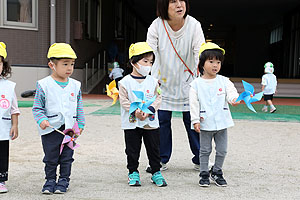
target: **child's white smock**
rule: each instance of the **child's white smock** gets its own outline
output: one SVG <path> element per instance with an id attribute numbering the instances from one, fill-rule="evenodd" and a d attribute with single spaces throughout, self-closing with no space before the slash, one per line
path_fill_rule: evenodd
<path id="1" fill-rule="evenodd" d="M 203 130 L 210 131 L 221 130 L 230 127 L 234 125 L 228 104 L 228 100 L 230 103 L 233 99 L 238 97 L 238 94 L 232 82 L 226 77 L 219 75 L 217 75 L 213 83 L 207 83 L 204 79 L 200 77 L 196 79 L 190 84 L 192 89 L 198 94 L 190 96 L 191 115 L 192 128 L 193 130 L 193 124 L 200 121 L 200 129 Z M 192 109 L 197 108 L 196 111 Z"/>
<path id="2" fill-rule="evenodd" d="M 148 74 L 144 81 L 140 83 L 138 82 L 129 75 L 126 75 L 119 83 L 127 90 L 128 94 L 129 101 L 132 102 L 136 101 L 137 97 L 135 95 L 132 91 L 142 91 L 147 99 L 150 100 L 155 94 L 155 89 L 158 83 L 158 80 L 149 75 Z M 158 117 L 155 117 L 153 121 L 150 121 L 147 117 L 143 122 L 136 118 L 136 122 L 131 123 L 130 121 L 129 123 L 129 112 L 127 111 L 121 106 L 121 121 L 122 119 L 121 128 L 124 129 L 134 129 L 137 127 L 142 128 L 147 125 L 148 125 L 152 128 L 158 128 L 159 126 Z M 154 116 L 158 116 L 156 111 Z"/>
<path id="3" fill-rule="evenodd" d="M 0 140 L 9 140 L 10 138 L 9 134 L 11 129 L 12 124 L 11 117 L 11 112 L 12 102 L 14 97 L 15 83 L 5 79 L 1 79 L 0 77 L 0 89 L 1 87 L 0 96 Z"/>
<path id="4" fill-rule="evenodd" d="M 69 82 L 67 86 L 63 88 L 56 83 L 54 79 L 50 76 L 38 81 L 39 84 L 45 93 L 45 113 L 51 126 L 52 126 L 58 129 L 65 123 L 65 129 L 72 128 L 76 121 L 77 111 L 77 95 L 79 92 L 81 85 L 79 81 L 69 78 Z M 44 131 L 38 126 L 39 131 L 40 135 L 44 135 L 49 133 L 54 130 L 48 126 Z"/>

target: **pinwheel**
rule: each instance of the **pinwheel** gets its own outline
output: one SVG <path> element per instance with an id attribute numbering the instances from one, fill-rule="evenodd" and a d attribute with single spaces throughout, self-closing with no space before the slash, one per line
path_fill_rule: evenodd
<path id="1" fill-rule="evenodd" d="M 142 111 L 149 114 L 154 114 L 148 108 L 155 100 L 156 96 L 153 97 L 149 100 L 147 99 L 142 91 L 133 91 L 133 92 L 137 98 L 136 101 L 132 102 L 130 106 L 129 114 L 130 114 L 135 111 L 135 110 L 139 108 Z"/>
<path id="2" fill-rule="evenodd" d="M 250 110 L 256 113 L 256 112 L 251 103 L 258 101 L 260 101 L 263 95 L 263 92 L 257 93 L 259 94 L 254 94 L 254 87 L 250 84 L 245 81 L 242 80 L 243 86 L 245 90 L 244 92 L 240 94 L 240 95 L 236 101 L 237 102 L 243 100 L 247 106 Z"/>
<path id="3" fill-rule="evenodd" d="M 60 155 L 61 154 L 64 147 L 64 145 L 66 145 L 73 150 L 77 148 L 78 146 L 79 148 L 79 145 L 75 143 L 76 139 L 79 137 L 80 133 L 79 126 L 78 128 L 78 124 L 76 121 L 72 129 L 67 129 L 63 131 L 64 135 L 65 135 L 61 145 L 60 151 Z"/>
<path id="4" fill-rule="evenodd" d="M 108 86 L 107 84 L 106 86 L 107 97 L 108 96 L 112 98 L 113 100 L 112 106 L 113 105 L 116 103 L 119 93 L 118 89 L 116 88 L 116 84 L 115 80 L 111 81 Z"/>

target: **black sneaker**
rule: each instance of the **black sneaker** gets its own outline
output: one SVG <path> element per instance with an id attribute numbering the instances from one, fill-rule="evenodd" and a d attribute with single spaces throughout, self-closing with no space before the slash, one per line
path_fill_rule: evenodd
<path id="1" fill-rule="evenodd" d="M 213 182 L 218 186 L 222 187 L 226 187 L 227 185 L 227 183 L 223 176 L 223 174 L 222 170 L 219 170 L 216 172 L 213 171 L 213 166 L 210 171 L 210 177 Z"/>
<path id="2" fill-rule="evenodd" d="M 63 194 L 67 192 L 69 184 L 68 180 L 65 178 L 60 178 L 58 181 L 58 182 L 54 189 L 54 193 L 57 194 Z"/>
<path id="3" fill-rule="evenodd" d="M 209 176 L 209 172 L 205 171 L 203 171 L 200 173 L 200 177 L 199 184 L 201 187 L 209 187 L 210 185 Z"/>

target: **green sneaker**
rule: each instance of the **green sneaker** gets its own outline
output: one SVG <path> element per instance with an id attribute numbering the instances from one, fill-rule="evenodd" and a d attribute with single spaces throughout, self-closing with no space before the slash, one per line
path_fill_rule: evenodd
<path id="1" fill-rule="evenodd" d="M 136 171 L 130 174 L 128 174 L 128 184 L 131 186 L 141 186 L 140 177 L 138 172 Z"/>
<path id="2" fill-rule="evenodd" d="M 151 181 L 157 185 L 155 186 L 162 187 L 167 186 L 167 184 L 165 180 L 161 174 L 161 172 L 159 171 L 157 172 L 152 175 Z"/>

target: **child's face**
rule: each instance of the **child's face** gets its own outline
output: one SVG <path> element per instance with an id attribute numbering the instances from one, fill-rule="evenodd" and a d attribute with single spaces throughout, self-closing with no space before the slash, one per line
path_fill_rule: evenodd
<path id="1" fill-rule="evenodd" d="M 204 64 L 203 70 L 204 70 L 203 74 L 204 78 L 215 78 L 218 72 L 220 71 L 221 67 L 221 61 L 216 59 L 215 57 L 212 59 L 207 59 Z"/>
<path id="2" fill-rule="evenodd" d="M 3 68 L 3 61 L 1 55 L 0 57 L 0 76 L 2 74 Z"/>
<path id="3" fill-rule="evenodd" d="M 69 77 L 72 75 L 74 68 L 75 63 L 75 59 L 59 59 L 56 64 L 50 61 L 48 64 L 50 68 L 51 68 L 53 72 L 52 74 L 56 79 L 57 77 L 57 81 L 61 81 L 63 82 L 67 81 L 68 77 Z"/>
<path id="4" fill-rule="evenodd" d="M 152 54 L 150 55 L 145 57 L 140 60 L 136 63 L 132 64 L 134 65 L 133 69 L 133 73 L 136 75 L 137 75 L 146 76 L 142 74 L 141 74 L 136 70 L 138 69 L 140 71 L 142 67 L 146 66 L 151 67 L 152 67 L 153 63 L 153 56 Z"/>

